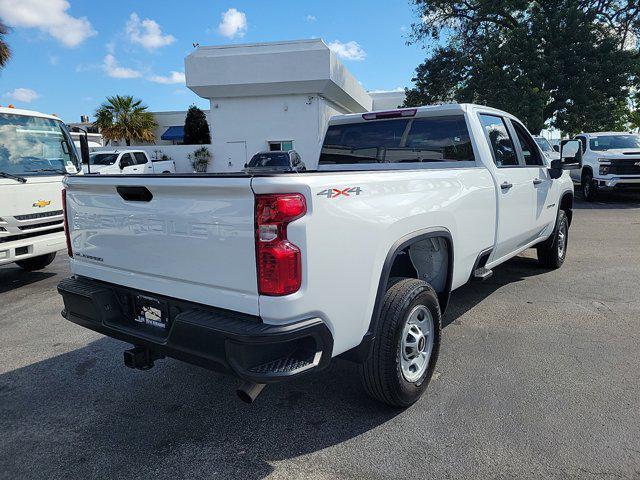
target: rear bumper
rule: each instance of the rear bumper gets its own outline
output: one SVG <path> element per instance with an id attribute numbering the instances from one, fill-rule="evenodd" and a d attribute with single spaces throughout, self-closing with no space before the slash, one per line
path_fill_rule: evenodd
<path id="1" fill-rule="evenodd" d="M 63 297 L 65 308 L 62 314 L 67 320 L 103 334 L 139 346 L 146 347 L 156 353 L 214 370 L 233 374 L 243 379 L 259 383 L 270 383 L 280 381 L 323 368 L 329 363 L 332 354 L 333 338 L 327 326 L 319 319 L 313 318 L 286 325 L 266 325 L 257 317 L 155 295 L 80 277 L 64 279 L 58 286 L 58 291 Z M 135 295 L 153 296 L 164 302 L 169 313 L 169 327 L 165 330 L 142 326 L 133 321 L 133 299 Z"/>

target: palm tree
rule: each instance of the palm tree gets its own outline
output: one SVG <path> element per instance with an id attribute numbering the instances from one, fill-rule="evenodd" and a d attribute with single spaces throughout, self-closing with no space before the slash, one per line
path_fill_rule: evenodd
<path id="1" fill-rule="evenodd" d="M 9 47 L 4 38 L 8 34 L 9 28 L 0 21 L 0 68 L 3 68 L 9 60 L 11 56 L 11 51 Z"/>
<path id="2" fill-rule="evenodd" d="M 123 96 L 117 95 L 109 97 L 96 111 L 96 120 L 93 124 L 98 128 L 105 139 L 113 141 L 124 139 L 127 146 L 130 146 L 132 141 L 155 142 L 154 130 L 157 126 L 153 114 L 147 110 L 147 106 L 142 104 L 142 101 L 131 96 Z"/>

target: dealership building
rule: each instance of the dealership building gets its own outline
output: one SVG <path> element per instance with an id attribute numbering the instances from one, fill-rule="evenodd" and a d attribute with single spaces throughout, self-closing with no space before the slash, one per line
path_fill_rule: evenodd
<path id="1" fill-rule="evenodd" d="M 215 171 L 238 171 L 258 151 L 295 149 L 309 167 L 315 168 L 329 117 L 334 115 L 396 108 L 404 102 L 404 92 L 368 93 L 321 39 L 219 46 L 201 46 L 185 58 L 186 87 L 210 102 L 210 109 L 207 113 L 212 133 L 212 143 Z M 179 134 L 179 127 L 169 130 L 170 126 L 165 131 Z"/>

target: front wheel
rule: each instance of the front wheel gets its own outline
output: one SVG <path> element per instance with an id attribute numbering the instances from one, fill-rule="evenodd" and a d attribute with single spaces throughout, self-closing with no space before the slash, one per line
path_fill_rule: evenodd
<path id="1" fill-rule="evenodd" d="M 55 252 L 15 262 L 18 266 L 27 271 L 35 271 L 40 270 L 45 268 L 53 262 L 56 256 Z"/>
<path id="2" fill-rule="evenodd" d="M 537 254 L 540 265 L 546 268 L 555 269 L 560 268 L 564 262 L 567 253 L 569 222 L 566 214 L 562 209 L 558 213 L 556 227 L 551 237 L 537 248 Z"/>
<path id="3" fill-rule="evenodd" d="M 375 330 L 375 337 L 371 351 L 367 359 L 361 366 L 361 374 L 364 386 L 370 396 L 391 406 L 398 407 L 407 407 L 417 401 L 426 389 L 433 374 L 439 352 L 441 333 L 441 314 L 437 294 L 428 283 L 415 279 L 402 279 L 393 284 L 386 292 L 378 321 Z"/>
<path id="4" fill-rule="evenodd" d="M 582 178 L 582 182 L 581 186 L 584 199 L 589 202 L 592 202 L 596 200 L 598 192 L 598 186 L 594 183 L 592 175 L 589 173 L 585 173 Z"/>

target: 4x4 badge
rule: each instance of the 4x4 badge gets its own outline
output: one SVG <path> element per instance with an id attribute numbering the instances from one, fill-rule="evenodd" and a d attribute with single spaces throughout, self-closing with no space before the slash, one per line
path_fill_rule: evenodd
<path id="1" fill-rule="evenodd" d="M 346 196 L 348 197 L 352 195 L 359 195 L 363 190 L 359 187 L 346 187 L 344 188 L 332 188 L 323 190 L 316 195 L 320 196 L 324 196 L 328 198 L 335 198 L 341 196 Z"/>

